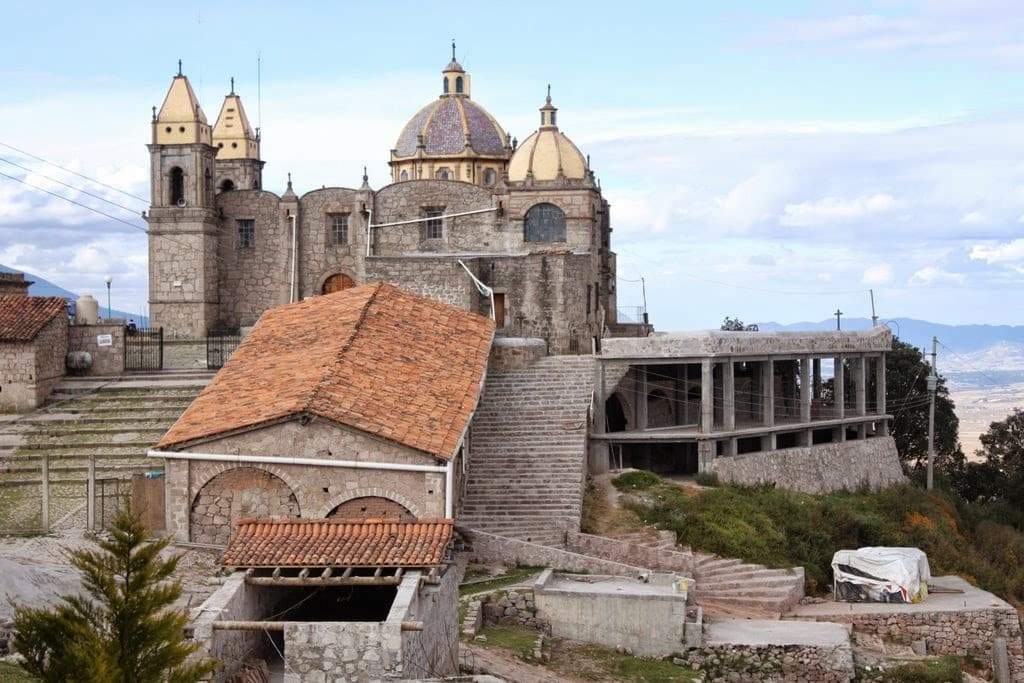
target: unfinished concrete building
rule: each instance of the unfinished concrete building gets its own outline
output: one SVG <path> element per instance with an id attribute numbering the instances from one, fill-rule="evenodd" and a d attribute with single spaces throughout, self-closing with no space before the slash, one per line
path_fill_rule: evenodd
<path id="1" fill-rule="evenodd" d="M 744 483 L 771 481 L 799 489 L 816 491 L 868 483 L 876 486 L 902 478 L 893 440 L 887 435 L 890 416 L 886 411 L 885 354 L 891 348 L 892 336 L 888 328 L 880 327 L 864 332 L 721 332 L 677 333 L 630 339 L 606 339 L 599 357 L 596 382 L 606 410 L 598 411 L 592 442 L 592 468 L 598 472 L 608 468 L 635 467 L 670 476 L 715 471 L 722 479 Z"/>

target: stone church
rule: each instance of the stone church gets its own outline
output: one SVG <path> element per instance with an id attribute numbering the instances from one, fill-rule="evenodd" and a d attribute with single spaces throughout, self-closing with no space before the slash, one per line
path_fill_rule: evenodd
<path id="1" fill-rule="evenodd" d="M 390 155 L 391 184 L 372 190 L 365 174 L 359 187 L 325 186 L 297 196 L 290 183 L 282 196 L 263 188 L 260 130 L 254 130 L 233 86 L 211 128 L 187 77 L 179 69 L 159 110 L 154 108 L 150 149 L 152 206 L 149 212 L 149 298 L 152 323 L 173 339 L 197 339 L 214 330 L 250 327 L 268 308 L 368 282 L 383 281 L 495 318 L 498 336 L 543 338 L 550 354 L 589 353 L 600 338 L 624 329 L 616 320 L 616 261 L 610 246 L 610 212 L 587 158 L 558 127 L 558 112 L 548 91 L 537 130 L 519 144 L 471 95 L 471 76 L 456 59 L 443 67 L 439 96 L 417 111 L 399 133 Z"/>

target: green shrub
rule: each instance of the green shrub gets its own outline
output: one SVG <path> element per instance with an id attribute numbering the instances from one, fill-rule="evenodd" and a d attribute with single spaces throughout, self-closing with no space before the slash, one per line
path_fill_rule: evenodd
<path id="1" fill-rule="evenodd" d="M 887 683 L 960 683 L 963 679 L 961 663 L 954 657 L 948 656 L 937 659 L 905 664 L 886 670 L 881 679 Z"/>
<path id="2" fill-rule="evenodd" d="M 661 479 L 655 473 L 639 470 L 624 473 L 614 478 L 611 483 L 618 489 L 625 491 L 636 491 L 649 489 L 661 483 Z"/>

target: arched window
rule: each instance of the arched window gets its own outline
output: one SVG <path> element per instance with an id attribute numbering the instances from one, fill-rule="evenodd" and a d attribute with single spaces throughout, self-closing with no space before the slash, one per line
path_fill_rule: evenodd
<path id="1" fill-rule="evenodd" d="M 449 94 L 449 80 L 446 76 L 443 80 L 443 93 L 447 94 L 448 92 Z"/>
<path id="2" fill-rule="evenodd" d="M 399 179 L 401 181 L 406 181 L 409 179 L 409 175 L 407 170 L 403 170 L 400 172 Z"/>
<path id="3" fill-rule="evenodd" d="M 224 179 L 220 186 L 220 191 L 225 192 L 230 191 L 235 189 L 234 182 L 230 179 Z"/>
<path id="4" fill-rule="evenodd" d="M 527 212 L 524 223 L 524 241 L 529 242 L 557 242 L 566 240 L 565 216 L 561 208 L 549 203 L 541 203 L 533 206 Z"/>
<path id="5" fill-rule="evenodd" d="M 486 168 L 483 173 L 483 179 L 484 185 L 489 186 L 493 186 L 496 182 L 497 175 L 495 170 L 491 168 Z"/>
<path id="6" fill-rule="evenodd" d="M 184 205 L 184 171 L 179 167 L 173 167 L 170 171 L 169 175 L 170 187 L 170 205 Z"/>
<path id="7" fill-rule="evenodd" d="M 441 167 L 435 171 L 435 178 L 441 180 L 451 180 L 452 175 L 451 170 L 447 167 Z"/>
<path id="8" fill-rule="evenodd" d="M 456 93 L 463 93 L 463 77 L 460 76 L 456 78 Z"/>

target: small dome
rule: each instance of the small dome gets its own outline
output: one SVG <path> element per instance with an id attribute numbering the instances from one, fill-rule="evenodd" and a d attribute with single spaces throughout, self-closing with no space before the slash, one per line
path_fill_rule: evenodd
<path id="1" fill-rule="evenodd" d="M 457 155 L 470 151 L 482 156 L 504 156 L 506 135 L 491 115 L 479 105 L 466 97 L 442 97 L 427 105 L 414 115 L 402 130 L 395 147 L 394 157 L 399 158 L 414 156 L 421 141 L 427 155 Z"/>
<path id="2" fill-rule="evenodd" d="M 541 125 L 539 129 L 518 146 L 509 163 L 508 176 L 511 182 L 521 182 L 530 179 L 537 181 L 549 181 L 559 178 L 583 180 L 587 178 L 589 171 L 585 157 L 570 139 L 559 131 L 555 122 L 557 109 L 551 105 L 550 86 L 549 93 L 544 107 L 541 108 Z"/>

